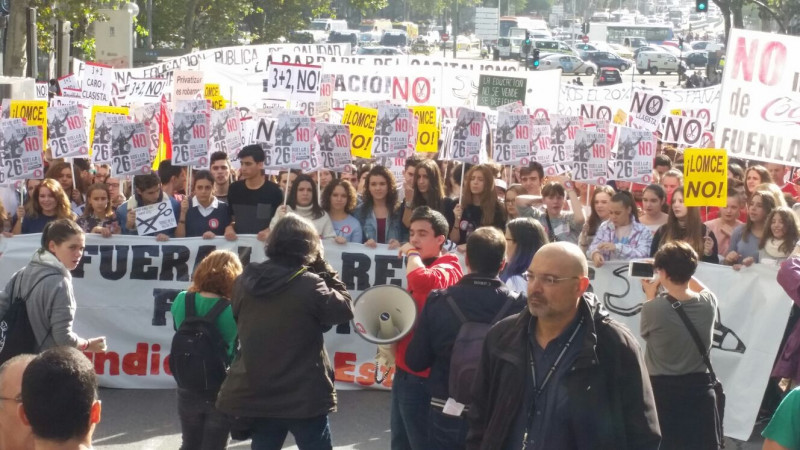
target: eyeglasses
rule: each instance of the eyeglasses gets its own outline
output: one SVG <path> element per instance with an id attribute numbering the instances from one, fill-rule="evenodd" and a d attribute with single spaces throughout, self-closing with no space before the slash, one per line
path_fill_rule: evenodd
<path id="1" fill-rule="evenodd" d="M 0 397 L 0 401 L 4 401 L 3 400 L 7 401 L 11 401 L 15 402 L 20 403 L 22 402 L 21 393 L 19 395 L 13 398 L 7 397 Z"/>
<path id="2" fill-rule="evenodd" d="M 531 284 L 538 280 L 541 283 L 546 286 L 553 286 L 563 281 L 570 280 L 576 280 L 581 278 L 576 276 L 570 277 L 565 277 L 559 278 L 552 275 L 537 275 L 527 271 L 520 275 L 530 284 Z"/>

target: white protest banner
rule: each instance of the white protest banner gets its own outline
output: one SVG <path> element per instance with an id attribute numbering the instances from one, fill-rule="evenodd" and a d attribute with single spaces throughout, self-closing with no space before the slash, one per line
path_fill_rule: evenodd
<path id="1" fill-rule="evenodd" d="M 467 162 L 473 164 L 479 163 L 484 117 L 482 112 L 460 107 L 457 114 L 457 121 L 453 129 L 451 147 L 451 159 L 458 161 Z"/>
<path id="2" fill-rule="evenodd" d="M 668 115 L 663 129 L 662 138 L 662 142 L 675 143 L 681 148 L 690 147 L 699 147 L 704 146 L 703 138 L 705 135 L 701 120 L 697 118 L 674 115 Z"/>
<path id="3" fill-rule="evenodd" d="M 542 118 L 534 118 L 531 125 L 532 147 L 532 161 L 537 162 L 543 166 L 552 165 L 554 151 L 550 145 L 551 137 L 550 120 Z"/>
<path id="4" fill-rule="evenodd" d="M 77 105 L 66 105 L 68 106 L 48 107 L 48 143 L 53 158 L 58 159 L 68 157 L 84 157 L 88 156 L 88 140 L 85 123 L 84 116 Z"/>
<path id="5" fill-rule="evenodd" d="M 177 221 L 170 201 L 170 197 L 164 194 L 161 202 L 139 207 L 135 209 L 137 233 L 141 236 L 149 234 L 156 233 L 173 228 L 177 227 Z"/>
<path id="6" fill-rule="evenodd" d="M 312 102 L 318 101 L 320 96 L 321 66 L 273 62 L 268 65 L 267 77 L 263 82 L 263 91 L 267 94 L 268 98 Z"/>
<path id="7" fill-rule="evenodd" d="M 656 141 L 654 133 L 644 130 L 625 127 L 619 127 L 618 147 L 615 158 L 610 162 L 611 174 L 611 179 L 631 181 L 648 184 L 653 181 L 653 159 L 655 155 Z"/>
<path id="8" fill-rule="evenodd" d="M 159 142 L 160 138 L 161 116 L 161 107 L 160 103 L 149 103 L 144 105 L 133 107 L 132 114 L 134 122 L 143 123 L 148 133 L 148 139 L 150 151 L 150 159 L 154 161 L 158 153 Z"/>
<path id="9" fill-rule="evenodd" d="M 455 60 L 445 60 L 438 56 L 406 55 L 335 55 L 300 53 L 288 54 L 274 53 L 270 55 L 271 61 L 287 63 L 314 65 L 323 65 L 335 63 L 357 66 L 433 66 L 474 71 L 518 71 L 520 67 L 519 63 L 514 61 L 496 61 L 463 59 Z"/>
<path id="10" fill-rule="evenodd" d="M 41 127 L 25 125 L 21 120 L 1 120 L 0 129 L 5 145 L 2 149 L 2 158 L 5 174 L 4 178 L 6 182 L 13 180 L 22 180 L 27 178 L 40 179 L 44 177 L 43 153 L 44 151 Z"/>
<path id="11" fill-rule="evenodd" d="M 378 113 L 372 145 L 372 158 L 393 157 L 406 158 L 408 151 L 408 139 L 411 126 L 412 116 L 411 110 L 405 107 L 389 105 L 379 105 L 377 109 Z"/>
<path id="12" fill-rule="evenodd" d="M 93 120 L 94 126 L 92 136 L 92 162 L 96 164 L 111 164 L 111 128 L 114 124 L 127 122 L 128 119 L 126 115 L 98 112 L 93 114 Z"/>
<path id="13" fill-rule="evenodd" d="M 58 78 L 57 82 L 61 91 L 68 89 L 81 91 L 81 85 L 80 81 L 75 74 L 70 74 Z"/>
<path id="14" fill-rule="evenodd" d="M 320 84 L 320 95 L 319 99 L 316 103 L 316 107 L 312 115 L 317 121 L 331 122 L 330 117 L 330 112 L 332 109 L 332 101 L 335 78 L 329 74 L 322 74 Z"/>
<path id="15" fill-rule="evenodd" d="M 562 82 L 560 89 L 558 112 L 567 115 L 577 115 L 588 118 L 608 118 L 609 114 L 613 115 L 619 109 L 627 111 L 631 104 L 631 98 L 632 88 L 630 83 L 626 83 L 607 86 L 579 86 Z M 709 111 L 714 121 L 720 102 L 720 85 L 710 86 L 710 87 L 694 89 L 672 89 L 652 88 L 651 92 L 656 92 L 666 100 L 670 108 L 705 109 Z"/>
<path id="16" fill-rule="evenodd" d="M 158 103 L 164 95 L 168 94 L 169 91 L 167 87 L 169 79 L 163 78 L 144 78 L 140 79 L 134 78 L 130 78 L 127 91 L 122 103 L 129 105 L 136 103 Z"/>
<path id="17" fill-rule="evenodd" d="M 576 116 L 566 116 L 554 114 L 550 118 L 551 124 L 550 129 L 551 133 L 550 140 L 550 145 L 552 153 L 552 158 L 545 167 L 554 165 L 569 164 L 573 158 L 576 133 L 580 127 L 580 117 Z"/>
<path id="18" fill-rule="evenodd" d="M 211 127 L 210 144 L 213 151 L 222 151 L 229 155 L 230 159 L 238 159 L 238 154 L 242 147 L 242 133 L 240 121 L 238 115 L 238 111 L 232 108 L 216 110 L 211 111 Z"/>
<path id="19" fill-rule="evenodd" d="M 49 83 L 45 82 L 35 82 L 35 100 L 47 100 L 49 97 Z"/>
<path id="20" fill-rule="evenodd" d="M 316 122 L 314 125 L 315 133 L 319 144 L 320 156 L 323 169 L 338 172 L 342 172 L 348 169 L 352 161 L 350 150 L 350 145 L 351 139 L 348 125 L 335 124 Z"/>
<path id="21" fill-rule="evenodd" d="M 203 99 L 204 86 L 203 82 L 204 78 L 204 72 L 193 70 L 174 70 L 172 76 L 173 93 L 172 100 L 199 99 Z"/>
<path id="22" fill-rule="evenodd" d="M 493 158 L 496 163 L 504 165 L 519 163 L 524 166 L 527 166 L 531 157 L 531 147 L 532 143 L 531 134 L 531 117 L 527 114 L 502 111 L 498 111 L 498 126 L 496 130 L 493 142 Z"/>
<path id="23" fill-rule="evenodd" d="M 269 161 L 265 161 L 265 167 L 276 168 L 299 168 L 306 171 L 310 167 L 312 131 L 310 117 L 296 114 L 284 113 L 278 117 L 275 133 L 275 145 L 271 148 Z"/>
<path id="24" fill-rule="evenodd" d="M 152 161 L 150 154 L 150 147 L 147 126 L 143 123 L 139 123 L 126 122 L 112 125 L 111 129 L 112 139 L 112 150 L 111 148 L 112 162 L 111 166 L 113 177 L 119 177 L 130 175 L 150 174 Z"/>
<path id="25" fill-rule="evenodd" d="M 601 185 L 605 185 L 609 178 L 608 168 L 611 150 L 608 146 L 606 134 L 600 131 L 583 128 L 577 131 L 574 147 L 574 152 L 572 165 L 572 179 L 575 181 L 587 182 L 591 184 Z"/>
<path id="26" fill-rule="evenodd" d="M 663 117 L 668 111 L 668 103 L 664 97 L 658 92 L 652 89 L 646 89 L 639 86 L 635 86 L 633 92 L 630 106 L 628 110 L 630 113 L 630 122 L 632 127 L 643 129 L 650 131 L 657 131 L 660 126 Z"/>
<path id="27" fill-rule="evenodd" d="M 757 160 L 785 165 L 796 165 L 800 158 L 800 126 L 798 119 L 800 104 L 800 60 L 797 56 L 797 49 L 800 44 L 800 37 L 733 29 L 729 37 L 719 114 L 715 132 L 715 147 L 728 149 L 730 157 Z"/>
<path id="28" fill-rule="evenodd" d="M 208 138 L 209 134 L 206 114 L 201 112 L 197 113 L 189 113 L 177 112 L 174 114 L 172 134 L 172 164 L 175 166 L 199 166 L 205 168 L 208 164 L 209 142 Z"/>
<path id="29" fill-rule="evenodd" d="M 208 100 L 204 99 L 178 99 L 175 103 L 174 112 L 189 113 L 203 113 L 210 118 L 210 113 L 211 109 Z"/>
<path id="30" fill-rule="evenodd" d="M 86 63 L 86 70 L 84 74 L 81 94 L 82 98 L 92 100 L 98 104 L 109 105 L 112 101 L 112 95 L 114 78 L 113 69 L 109 66 L 96 63 Z"/>
<path id="31" fill-rule="evenodd" d="M 73 329 L 80 336 L 107 336 L 108 352 L 86 354 L 95 367 L 101 387 L 136 389 L 175 389 L 167 360 L 174 331 L 169 311 L 175 295 L 188 288 L 194 267 L 214 249 L 230 250 L 238 254 L 244 265 L 264 261 L 264 246 L 252 235 L 242 235 L 236 240 L 189 238 L 158 242 L 152 237 L 115 235 L 109 239 L 87 233 L 84 255 L 80 264 L 71 274 L 77 307 Z M 727 436 L 742 440 L 749 439 L 792 304 L 776 282 L 776 268 L 757 264 L 737 272 L 726 266 L 700 263 L 695 276 L 713 291 L 720 300 L 711 353 L 712 363 L 727 392 L 725 427 Z M 339 274 L 354 299 L 371 286 L 390 284 L 404 286 L 406 282 L 404 261 L 384 244 L 372 250 L 360 244 L 328 245 L 324 246 L 326 258 Z M 376 346 L 345 330 L 339 333 L 335 327 L 323 336 L 334 368 L 337 389 L 392 388 L 392 373 L 379 386 L 374 381 L 374 361 Z M 641 306 L 644 300 L 638 281 L 627 278 L 627 264 L 610 261 L 601 268 L 589 268 L 590 291 L 595 293 L 612 318 L 621 322 L 638 338 Z M 31 254 L 40 246 L 40 234 L 0 238 L 0 266 L 9 269 L 0 271 L 0 288 L 4 287 L 14 272 L 29 263 Z M 98 292 L 112 292 L 116 295 L 97 295 Z"/>

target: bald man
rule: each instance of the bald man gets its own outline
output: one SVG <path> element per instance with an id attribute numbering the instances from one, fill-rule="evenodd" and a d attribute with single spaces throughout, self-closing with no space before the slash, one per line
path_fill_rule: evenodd
<path id="1" fill-rule="evenodd" d="M 586 292 L 589 285 L 587 261 L 578 246 L 564 241 L 543 246 L 535 255 L 527 273 L 527 308 L 518 314 L 504 319 L 491 329 L 484 343 L 481 362 L 473 386 L 473 401 L 469 410 L 470 429 L 467 439 L 467 449 L 496 450 L 516 448 L 557 450 L 566 449 L 659 449 L 660 431 L 650 382 L 637 341 L 626 327 L 612 319 L 594 294 Z"/>
<path id="2" fill-rule="evenodd" d="M 7 450 L 22 450 L 33 449 L 33 438 L 31 428 L 21 422 L 17 412 L 21 394 L 22 377 L 24 371 L 35 355 L 19 355 L 10 359 L 0 366 L 0 449 Z"/>

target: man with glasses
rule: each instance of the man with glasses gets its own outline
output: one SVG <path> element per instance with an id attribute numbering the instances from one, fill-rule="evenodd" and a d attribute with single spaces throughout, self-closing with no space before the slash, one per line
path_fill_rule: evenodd
<path id="1" fill-rule="evenodd" d="M 473 386 L 472 402 L 469 413 L 470 429 L 467 439 L 467 449 L 623 449 L 659 449 L 660 432 L 652 391 L 638 343 L 629 329 L 611 318 L 595 295 L 586 291 L 589 285 L 587 261 L 579 247 L 570 243 L 558 242 L 543 246 L 535 255 L 526 275 L 528 307 L 518 314 L 505 319 L 492 328 L 486 338 L 481 362 Z"/>
<path id="2" fill-rule="evenodd" d="M 29 363 L 34 359 L 35 355 L 24 354 L 13 357 L 0 366 L 0 449 L 7 450 L 24 450 L 33 448 L 33 440 L 31 428 L 20 420 L 18 413 L 18 408 L 21 401 L 22 380 L 23 374 Z"/>
<path id="3" fill-rule="evenodd" d="M 109 197 L 112 205 L 115 210 L 122 204 L 127 200 L 125 196 L 121 190 L 121 186 L 122 180 L 118 178 L 114 178 L 108 177 L 105 182 L 107 184 L 109 191 Z"/>

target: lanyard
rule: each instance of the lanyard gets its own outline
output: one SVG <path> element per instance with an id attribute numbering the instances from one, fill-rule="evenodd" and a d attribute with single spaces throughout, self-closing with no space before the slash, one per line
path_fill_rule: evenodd
<path id="1" fill-rule="evenodd" d="M 526 427 L 523 437 L 522 449 L 526 450 L 528 439 L 528 432 L 532 422 L 533 414 L 538 397 L 544 390 L 565 354 L 573 342 L 584 321 L 584 317 L 582 317 L 573 331 L 570 337 L 563 347 L 561 351 L 551 367 L 548 371 L 543 381 L 541 386 L 537 386 L 536 370 L 534 361 L 532 336 L 529 331 L 529 339 L 528 348 L 530 364 L 534 393 L 533 401 L 528 412 Z M 530 326 L 527 328 L 530 330 Z"/>

